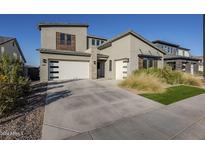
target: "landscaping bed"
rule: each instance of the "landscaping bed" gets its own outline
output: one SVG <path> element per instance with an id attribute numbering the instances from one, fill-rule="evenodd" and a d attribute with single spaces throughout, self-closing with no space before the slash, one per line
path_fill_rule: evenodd
<path id="1" fill-rule="evenodd" d="M 172 70 L 171 68 L 166 66 L 162 69 L 153 68 L 138 70 L 135 71 L 129 76 L 119 84 L 119 86 L 140 95 L 156 101 L 161 103 L 167 105 L 180 100 L 201 94 L 205 92 L 204 85 L 204 81 L 199 76 L 195 76 L 187 73 Z"/>
<path id="2" fill-rule="evenodd" d="M 44 111 L 45 106 L 46 98 L 47 83 L 36 83 L 31 85 L 31 90 L 29 94 L 26 98 L 26 103 L 23 107 L 18 107 L 14 110 L 13 110 L 8 114 L 0 118 L 0 139 L 9 140 L 18 139 L 30 139 L 28 140 L 36 139 L 40 139 L 41 137 L 42 125 L 43 125 Z"/>
<path id="3" fill-rule="evenodd" d="M 205 89 L 200 88 L 196 87 L 181 85 L 179 86 L 169 87 L 165 92 L 161 93 L 148 93 L 140 94 L 140 95 L 153 100 L 163 104 L 166 105 L 168 105 L 175 102 L 188 98 L 205 93 Z"/>

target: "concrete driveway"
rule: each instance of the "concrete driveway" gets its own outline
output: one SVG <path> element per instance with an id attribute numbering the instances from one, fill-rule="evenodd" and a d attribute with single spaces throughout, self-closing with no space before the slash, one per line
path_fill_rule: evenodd
<path id="1" fill-rule="evenodd" d="M 47 96 L 47 104 L 45 108 L 44 123 L 42 133 L 42 139 L 67 139 L 73 136 L 111 125 L 112 124 L 121 119 L 138 115 L 163 107 L 163 105 L 134 94 L 122 89 L 117 87 L 117 81 L 109 80 L 79 80 L 77 81 L 66 81 L 49 83 L 48 87 Z"/>
<path id="2" fill-rule="evenodd" d="M 81 80 L 77 81 L 71 81 L 55 83 L 50 83 L 48 87 L 47 105 L 45 106 L 44 122 L 42 133 L 42 139 L 102 139 L 180 139 L 205 139 L 205 94 L 197 96 L 166 106 L 139 96 L 117 87 L 117 81 L 101 80 Z"/>

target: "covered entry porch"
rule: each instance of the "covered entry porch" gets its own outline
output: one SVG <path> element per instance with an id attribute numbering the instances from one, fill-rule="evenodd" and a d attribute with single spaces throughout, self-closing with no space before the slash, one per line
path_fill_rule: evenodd
<path id="1" fill-rule="evenodd" d="M 107 60 L 107 59 L 109 56 L 101 54 L 97 54 L 97 79 L 102 78 L 106 77 L 105 76 L 105 63 Z"/>

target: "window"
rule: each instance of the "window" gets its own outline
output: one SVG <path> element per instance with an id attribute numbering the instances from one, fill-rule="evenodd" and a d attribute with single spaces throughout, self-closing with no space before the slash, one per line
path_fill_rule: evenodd
<path id="1" fill-rule="evenodd" d="M 67 45 L 71 45 L 71 35 L 67 34 L 66 35 L 66 41 Z"/>
<path id="2" fill-rule="evenodd" d="M 97 40 L 97 46 L 101 45 L 100 44 L 100 40 Z"/>
<path id="3" fill-rule="evenodd" d="M 65 34 L 64 33 L 60 33 L 60 44 L 63 45 L 65 44 Z"/>
<path id="4" fill-rule="evenodd" d="M 147 69 L 148 67 L 147 68 L 148 64 L 148 60 L 147 59 L 143 59 L 143 68 Z"/>
<path id="5" fill-rule="evenodd" d="M 112 60 L 109 60 L 109 71 L 112 71 Z"/>
<path id="6" fill-rule="evenodd" d="M 59 50 L 63 50 L 76 51 L 76 39 L 75 35 L 67 34 L 59 32 L 56 32 L 56 49 Z"/>
<path id="7" fill-rule="evenodd" d="M 101 41 L 101 44 L 105 43 L 103 42 L 105 41 Z"/>
<path id="8" fill-rule="evenodd" d="M 95 39 L 92 39 L 92 45 L 96 46 L 95 45 Z"/>
<path id="9" fill-rule="evenodd" d="M 59 66 L 50 66 L 50 68 L 59 68 Z"/>
<path id="10" fill-rule="evenodd" d="M 144 58 L 143 61 L 143 67 L 144 69 L 151 68 L 152 67 L 157 68 L 157 60 L 152 58 Z"/>

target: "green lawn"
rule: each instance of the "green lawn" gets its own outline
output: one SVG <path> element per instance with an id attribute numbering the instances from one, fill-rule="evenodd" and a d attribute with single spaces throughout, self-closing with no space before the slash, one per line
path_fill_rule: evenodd
<path id="1" fill-rule="evenodd" d="M 161 103 L 165 105 L 169 105 L 170 104 L 178 101 L 181 100 L 194 96 L 204 93 L 205 93 L 205 89 L 203 89 L 195 87 L 181 85 L 179 86 L 178 86 L 167 88 L 167 91 L 163 93 L 150 93 L 142 94 L 140 95 L 145 97 Z"/>

